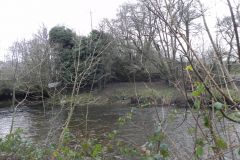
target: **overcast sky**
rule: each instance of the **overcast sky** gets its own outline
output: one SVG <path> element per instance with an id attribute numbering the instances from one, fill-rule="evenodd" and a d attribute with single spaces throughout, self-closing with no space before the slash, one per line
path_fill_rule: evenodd
<path id="1" fill-rule="evenodd" d="M 0 30 L 0 61 L 4 57 L 3 55 L 7 53 L 7 50 L 12 43 L 17 40 L 20 40 L 24 38 L 29 39 L 34 32 L 35 34 L 43 23 L 49 29 L 56 25 L 65 25 L 70 28 L 81 34 L 85 34 L 89 33 L 91 24 L 90 15 L 90 11 L 92 11 L 93 19 L 93 26 L 98 26 L 98 23 L 104 18 L 114 18 L 117 10 L 118 6 L 126 2 L 131 2 L 134 0 L 0 0 L 0 23 L 1 21 Z M 211 13 L 212 15 L 221 14 L 227 11 L 223 4 L 218 2 L 224 0 L 205 0 L 210 9 L 218 8 Z"/>
<path id="2" fill-rule="evenodd" d="M 81 34 L 86 34 L 90 31 L 91 25 L 90 15 L 90 11 L 92 11 L 93 21 L 93 26 L 98 26 L 98 23 L 104 18 L 114 18 L 118 6 L 127 1 L 128 0 L 0 0 L 0 23 L 1 21 L 0 30 L 0 58 L 1 60 L 9 47 L 14 41 L 23 39 L 24 38 L 28 39 L 39 29 L 42 24 L 46 25 L 48 29 L 56 25 L 65 25 L 70 28 Z"/>

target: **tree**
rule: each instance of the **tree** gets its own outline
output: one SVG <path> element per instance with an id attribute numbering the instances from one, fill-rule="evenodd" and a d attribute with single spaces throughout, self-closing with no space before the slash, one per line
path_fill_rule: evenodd
<path id="1" fill-rule="evenodd" d="M 70 83 L 73 81 L 74 67 L 74 60 L 75 56 L 73 50 L 73 49 L 76 45 L 76 35 L 73 31 L 68 28 L 64 26 L 54 26 L 49 32 L 49 41 L 54 53 L 52 56 L 54 63 L 55 78 L 53 78 L 57 81 L 62 80 L 65 84 Z"/>
<path id="2" fill-rule="evenodd" d="M 11 69 L 12 79 L 12 89 L 10 89 L 12 92 L 12 106 L 16 108 L 23 103 L 26 99 L 31 100 L 42 100 L 44 107 L 44 98 L 49 96 L 47 90 L 48 83 L 51 81 L 52 74 L 51 69 L 51 61 L 50 57 L 51 53 L 50 46 L 48 40 L 48 32 L 46 27 L 42 26 L 38 32 L 38 33 L 33 35 L 33 37 L 29 40 L 23 40 L 15 42 L 10 48 L 11 54 L 11 59 L 8 60 L 12 63 Z M 12 125 L 13 127 L 14 115 L 13 117 Z M 15 105 L 17 101 L 19 103 L 16 105 Z"/>
<path id="3" fill-rule="evenodd" d="M 99 88 L 105 87 L 104 86 L 111 78 L 111 74 L 112 69 L 111 69 L 113 61 L 115 47 L 114 49 L 114 41 L 113 37 L 109 34 L 104 32 L 104 31 L 93 30 L 88 36 L 83 38 L 80 49 L 81 55 L 81 61 L 83 62 L 87 60 L 91 57 L 92 59 L 96 64 L 93 68 L 93 71 L 85 81 L 86 86 L 87 85 L 92 85 L 90 84 L 96 85 L 96 83 Z"/>
<path id="4" fill-rule="evenodd" d="M 151 73 L 159 72 L 163 75 L 167 73 L 168 69 L 166 65 L 166 60 L 164 56 L 162 50 L 159 50 L 158 41 L 159 41 L 158 36 L 159 26 L 157 26 L 157 19 L 155 15 L 147 9 L 147 8 L 143 3 L 139 2 L 134 4 L 128 3 L 121 6 L 117 15 L 117 18 L 110 21 L 105 21 L 107 28 L 106 30 L 113 35 L 116 41 L 117 45 L 117 52 L 119 57 L 122 61 L 126 61 L 132 64 L 128 65 L 130 66 L 132 65 L 136 67 L 131 67 L 128 69 L 132 68 L 132 73 L 136 72 L 136 68 L 137 68 L 144 72 L 148 74 L 150 81 Z"/>
<path id="5" fill-rule="evenodd" d="M 14 43 L 10 48 L 12 56 L 12 60 L 11 60 L 14 65 L 17 65 L 17 74 L 16 72 L 17 79 L 22 83 L 20 84 L 27 83 L 28 85 L 32 84 L 34 86 L 42 83 L 44 87 L 46 87 L 50 80 L 52 76 L 51 69 L 51 53 L 50 46 L 48 40 L 48 32 L 45 26 L 41 27 L 37 34 L 33 35 L 33 38 L 29 40 L 22 40 Z"/>
<path id="6" fill-rule="evenodd" d="M 231 13 L 231 17 L 233 25 L 235 36 L 237 49 L 237 53 L 239 61 L 240 63 L 240 41 L 238 31 L 238 25 L 236 21 L 235 15 L 233 11 L 233 8 L 231 4 L 230 0 L 227 0 L 228 5 L 230 13 Z"/>
<path id="7" fill-rule="evenodd" d="M 87 36 L 80 36 L 76 35 L 73 31 L 63 26 L 56 26 L 51 29 L 49 33 L 50 38 L 49 39 L 51 46 L 54 51 L 54 55 L 55 69 L 57 76 L 56 80 L 62 80 L 66 84 L 70 85 L 74 82 L 74 78 L 77 70 L 79 76 L 83 74 L 84 70 L 91 64 L 91 70 L 84 76 L 83 83 L 81 83 L 82 87 L 91 87 L 92 84 L 97 84 L 102 85 L 102 83 L 106 83 L 111 71 L 109 67 L 112 63 L 106 63 L 106 59 L 110 62 L 113 46 L 112 44 L 110 48 L 110 44 L 113 40 L 113 37 L 109 34 L 102 31 L 94 30 Z M 77 67 L 77 61 L 81 61 Z"/>
<path id="8" fill-rule="evenodd" d="M 56 26 L 52 28 L 49 32 L 49 39 L 51 46 L 54 46 L 55 48 L 57 44 L 57 47 L 65 48 L 67 48 L 72 49 L 74 46 L 75 45 L 74 40 L 75 33 L 70 29 L 64 26 Z"/>
<path id="9" fill-rule="evenodd" d="M 231 66 L 231 61 L 237 57 L 233 55 L 237 55 L 234 51 L 234 44 L 233 42 L 235 34 L 234 34 L 232 22 L 231 17 L 227 16 L 217 22 L 218 31 L 224 41 L 222 46 L 226 46 L 226 50 L 227 50 L 225 54 L 227 55 L 227 67 L 229 72 L 230 72 Z"/>

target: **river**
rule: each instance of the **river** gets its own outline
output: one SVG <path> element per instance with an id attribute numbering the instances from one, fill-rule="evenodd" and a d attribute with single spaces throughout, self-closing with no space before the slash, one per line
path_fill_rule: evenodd
<path id="1" fill-rule="evenodd" d="M 105 134 L 117 129 L 120 134 L 118 138 L 126 142 L 139 146 L 146 144 L 149 136 L 152 135 L 156 127 L 159 116 L 164 122 L 161 126 L 167 136 L 167 141 L 172 147 L 173 152 L 180 157 L 174 157 L 177 159 L 191 159 L 193 148 L 194 148 L 193 139 L 189 132 L 196 124 L 190 113 L 185 111 L 185 109 L 177 109 L 173 107 L 163 107 L 137 108 L 119 104 L 115 105 L 89 106 L 88 125 L 88 130 L 92 136 L 94 135 L 101 139 L 107 138 Z M 56 140 L 65 121 L 68 115 L 68 109 L 57 107 L 48 107 L 44 110 L 42 106 L 37 105 L 33 106 L 22 106 L 17 109 L 14 122 L 14 129 L 19 128 L 23 129 L 23 139 L 30 140 L 35 143 L 40 143 L 51 142 Z M 76 107 L 69 127 L 72 133 L 73 133 L 77 136 L 82 136 L 86 128 L 86 106 L 82 107 Z M 0 109 L 0 136 L 3 137 L 8 134 L 11 126 L 13 113 L 8 106 L 2 106 Z M 122 126 L 117 124 L 119 117 L 122 117 L 132 111 L 133 114 L 132 119 Z M 186 114 L 188 115 L 186 120 L 182 123 L 182 122 Z M 156 113 L 159 113 L 158 117 Z"/>

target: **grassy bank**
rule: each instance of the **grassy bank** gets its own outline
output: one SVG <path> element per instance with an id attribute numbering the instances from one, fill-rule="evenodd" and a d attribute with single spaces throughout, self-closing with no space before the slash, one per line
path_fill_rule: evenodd
<path id="1" fill-rule="evenodd" d="M 141 103 L 141 104 L 153 102 L 154 101 L 158 103 L 170 103 L 175 97 L 180 96 L 178 92 L 175 88 L 167 86 L 167 85 L 161 82 L 147 83 L 141 82 L 137 82 L 139 83 L 116 83 L 107 85 L 103 90 L 97 90 L 97 89 L 91 92 L 85 92 L 75 96 L 71 100 L 71 95 L 63 95 L 58 99 L 58 103 L 63 104 L 67 104 L 71 102 L 73 99 L 76 103 L 76 105 L 81 105 L 92 104 L 96 105 L 113 104 L 129 104 L 133 103 L 137 101 Z M 55 101 L 56 103 L 56 98 Z"/>
<path id="2" fill-rule="evenodd" d="M 101 90 L 95 89 L 91 92 L 87 91 L 81 92 L 80 90 L 80 94 L 73 97 L 72 98 L 70 93 L 66 94 L 56 94 L 50 98 L 46 102 L 50 104 L 59 105 L 63 105 L 67 106 L 70 102 L 74 101 L 78 105 L 94 105 L 117 104 L 130 104 L 135 105 L 148 106 L 152 104 L 170 104 L 176 97 L 180 97 L 180 93 L 173 87 L 170 87 L 163 82 L 159 82 L 147 83 L 143 82 L 131 83 L 125 83 L 118 83 L 108 84 L 105 88 Z M 26 105 L 30 105 L 34 104 L 40 101 L 30 101 L 28 100 L 23 103 Z M 6 106 L 6 102 L 7 101 L 0 101 L 0 106 Z M 10 107 L 9 102 L 12 101 L 10 99 L 7 103 Z"/>

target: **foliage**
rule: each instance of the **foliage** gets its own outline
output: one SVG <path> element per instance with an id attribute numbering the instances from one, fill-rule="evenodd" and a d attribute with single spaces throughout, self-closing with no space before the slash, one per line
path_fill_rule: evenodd
<path id="1" fill-rule="evenodd" d="M 144 68 L 140 67 L 141 65 L 136 62 L 134 62 L 124 59 L 118 58 L 113 62 L 112 71 L 113 77 L 113 81 L 122 82 L 130 82 L 128 81 L 134 82 L 145 81 L 149 81 L 150 76 L 146 71 Z"/>
<path id="2" fill-rule="evenodd" d="M 64 26 L 56 26 L 52 28 L 49 32 L 49 39 L 50 43 L 54 48 L 57 44 L 59 46 L 56 46 L 60 49 L 63 48 L 61 49 L 65 49 L 67 48 L 72 49 L 75 44 L 74 43 L 74 34 L 71 29 L 67 28 Z"/>
<path id="3" fill-rule="evenodd" d="M 95 62 L 95 66 L 93 66 L 93 72 L 89 74 L 89 76 L 84 80 L 84 84 L 87 84 L 88 86 L 95 85 L 93 86 L 98 86 L 100 89 L 104 87 L 107 82 L 111 79 L 112 65 L 113 59 L 115 55 L 114 54 L 114 41 L 113 37 L 109 34 L 102 31 L 94 30 L 84 39 L 80 52 L 83 59 L 81 60 L 85 61 L 90 58 L 92 58 L 93 62 Z"/>
<path id="4" fill-rule="evenodd" d="M 87 36 L 78 36 L 71 30 L 63 26 L 56 26 L 51 29 L 49 33 L 49 40 L 51 45 L 55 52 L 54 56 L 55 62 L 55 69 L 58 74 L 59 78 L 64 81 L 65 84 L 72 84 L 75 79 L 76 70 L 78 71 L 77 75 L 79 75 L 79 80 L 83 77 L 82 87 L 86 87 L 91 88 L 92 84 L 101 87 L 107 83 L 111 75 L 111 66 L 112 56 L 114 45 L 112 36 L 102 31 L 94 30 Z M 85 73 L 84 71 L 89 71 Z M 89 69 L 87 68 L 92 67 Z"/>
<path id="5" fill-rule="evenodd" d="M 60 78 L 62 81 L 62 79 L 65 81 L 71 81 L 74 71 L 74 59 L 75 55 L 74 54 L 73 49 L 76 44 L 75 39 L 76 41 L 76 36 L 74 32 L 70 29 L 65 27 L 66 26 L 54 26 L 49 32 L 49 40 L 50 44 L 53 49 L 54 53 L 53 57 L 54 59 L 54 68 L 55 74 L 57 74 L 55 78 Z"/>
<path id="6" fill-rule="evenodd" d="M 23 141 L 23 139 L 21 137 L 22 130 L 21 129 L 17 129 L 14 133 L 8 134 L 5 138 L 0 140 L 0 151 L 1 149 L 0 157 L 3 156 L 5 156 L 6 160 L 9 157 L 19 159 L 40 159 L 38 160 L 42 159 L 43 156 L 44 158 L 44 152 L 38 148 L 38 147 L 33 144 L 29 142 Z"/>
<path id="7" fill-rule="evenodd" d="M 21 129 L 17 129 L 14 133 L 10 134 L 7 135 L 4 139 L 0 139 L 0 158 L 6 158 L 6 159 L 10 158 L 27 160 L 30 159 L 34 159 L 39 160 L 51 158 L 61 160 L 75 160 L 82 159 L 87 157 L 95 159 L 101 159 L 102 154 L 104 150 L 102 145 L 98 143 L 95 139 L 83 139 L 83 140 L 79 145 L 79 147 L 71 147 L 71 143 L 76 140 L 74 136 L 67 130 L 64 135 L 64 141 L 63 145 L 59 148 L 54 144 L 49 145 L 51 146 L 39 146 L 35 144 L 26 141 L 21 137 L 22 131 Z"/>

